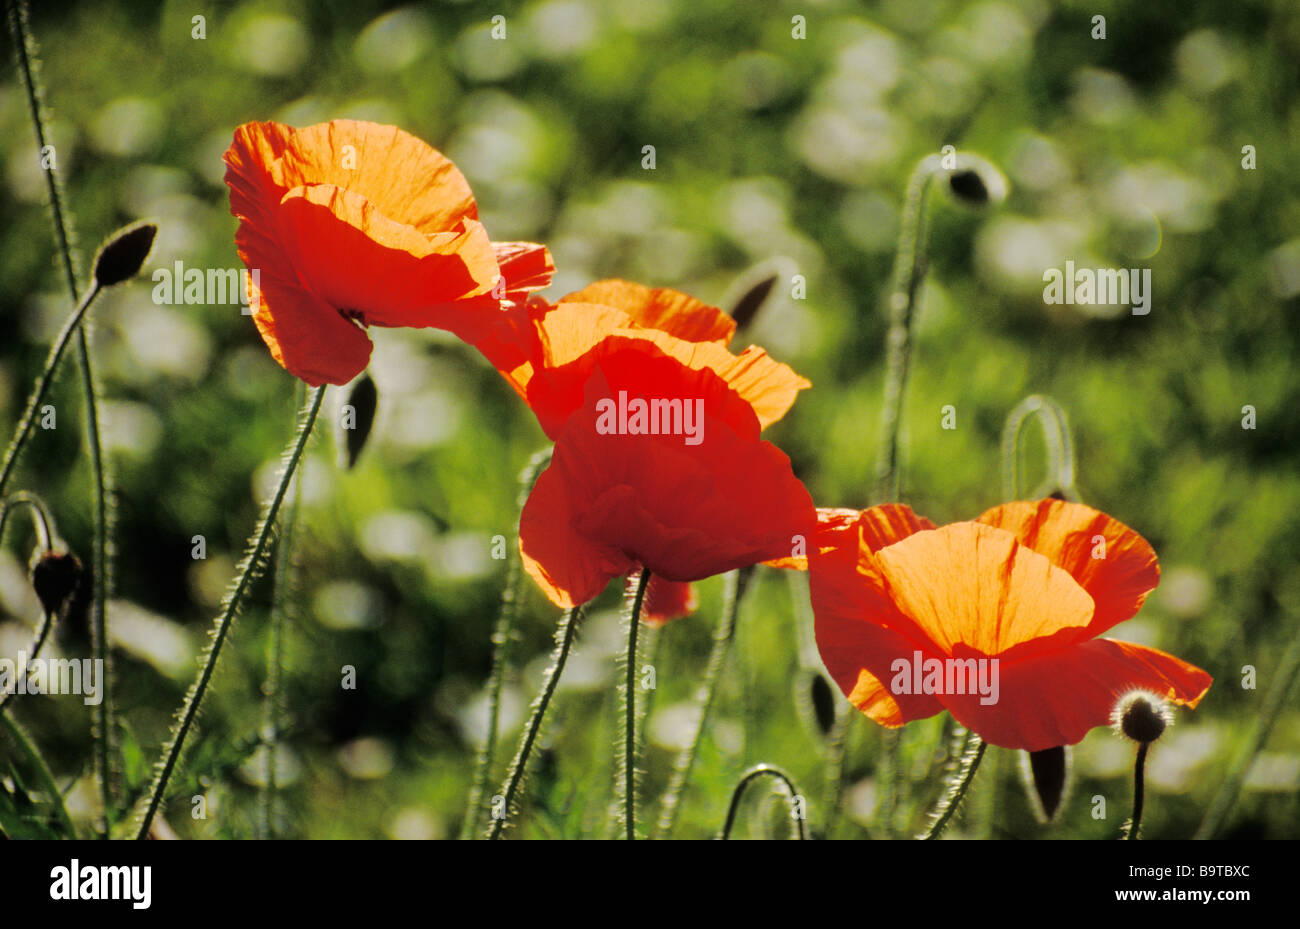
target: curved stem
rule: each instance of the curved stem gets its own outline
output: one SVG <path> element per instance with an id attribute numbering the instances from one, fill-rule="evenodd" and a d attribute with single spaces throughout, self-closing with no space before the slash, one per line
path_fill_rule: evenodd
<path id="1" fill-rule="evenodd" d="M 68 838 L 76 838 L 76 832 L 62 795 L 47 764 L 34 743 L 23 728 L 5 712 L 0 712 L 0 726 L 12 739 L 37 773 L 42 786 L 49 795 L 59 820 Z"/>
<path id="2" fill-rule="evenodd" d="M 985 753 L 986 743 L 972 732 L 959 766 L 949 784 L 948 789 L 935 810 L 933 822 L 927 832 L 920 837 L 925 840 L 937 839 L 946 827 L 965 795 Z"/>
<path id="3" fill-rule="evenodd" d="M 29 491 L 18 491 L 0 500 L 0 537 L 11 512 L 20 505 L 25 505 L 31 510 L 34 529 L 37 535 L 39 547 L 46 553 L 52 552 L 55 535 L 54 522 L 47 506 L 37 494 Z"/>
<path id="4" fill-rule="evenodd" d="M 101 288 L 96 284 L 83 296 L 65 322 L 51 348 L 44 367 L 38 379 L 0 466 L 0 495 L 2 495 L 15 469 L 18 456 L 30 436 L 36 421 L 39 408 L 53 380 L 57 366 L 72 336 L 78 329 L 85 315 Z"/>
<path id="5" fill-rule="evenodd" d="M 1010 500 L 1021 499 L 1025 492 L 1020 471 L 1020 454 L 1019 441 L 1025 421 L 1032 416 L 1037 419 L 1042 428 L 1047 457 L 1045 481 L 1041 488 L 1043 493 L 1059 492 L 1067 499 L 1077 499 L 1075 488 L 1075 459 L 1070 434 L 1064 411 L 1057 402 L 1047 395 L 1035 394 L 1027 397 L 1009 413 L 1003 430 L 1002 445 L 1003 489 L 1005 497 Z"/>
<path id="6" fill-rule="evenodd" d="M 698 718 L 690 742 L 678 753 L 670 780 L 661 803 L 661 810 L 654 836 L 669 837 L 675 826 L 682 796 L 691 773 L 701 739 L 706 726 L 722 671 L 734 637 L 740 600 L 753 570 L 752 566 L 729 572 L 725 577 L 724 601 L 704 679 L 697 693 Z"/>
<path id="7" fill-rule="evenodd" d="M 910 177 L 905 198 L 889 303 L 891 323 L 887 338 L 887 362 L 882 411 L 882 436 L 876 470 L 876 502 L 887 502 L 899 499 L 900 483 L 898 475 L 902 401 L 909 373 L 916 309 L 916 299 L 927 269 L 925 213 L 929 184 L 941 164 L 937 156 L 928 156 L 920 161 Z"/>
<path id="8" fill-rule="evenodd" d="M 110 833 L 113 810 L 109 760 L 113 726 L 111 664 L 108 650 L 105 611 L 108 586 L 108 474 L 102 447 L 95 381 L 90 358 L 89 338 L 79 319 L 70 326 L 76 329 L 79 372 L 84 400 L 88 448 L 94 486 L 95 521 L 92 560 L 92 611 L 91 622 L 94 653 L 103 670 L 103 695 L 96 709 L 94 732 L 96 739 L 96 771 L 104 813 L 104 838 Z M 39 151 L 44 155 L 47 147 L 47 136 L 41 102 L 41 93 L 35 72 L 35 44 L 29 28 L 26 3 L 9 0 L 7 20 L 14 46 L 21 82 L 25 90 Z M 60 187 L 51 163 L 44 171 L 50 200 L 51 218 L 70 298 L 76 303 L 78 294 L 68 223 L 64 212 Z M 0 473 L 0 496 L 26 436 L 22 435 L 11 447 Z M 97 283 L 83 303 L 86 308 L 100 287 Z M 46 372 L 51 374 L 58 357 L 53 353 Z"/>
<path id="9" fill-rule="evenodd" d="M 642 567 L 631 598 L 628 613 L 629 626 L 627 648 L 625 657 L 626 673 L 623 690 L 624 714 L 623 797 L 623 815 L 626 840 L 635 840 L 635 778 L 636 734 L 635 717 L 636 712 L 635 685 L 637 639 L 640 625 L 640 615 L 651 574 L 649 569 Z"/>
<path id="10" fill-rule="evenodd" d="M 254 534 L 252 546 L 240 564 L 235 582 L 214 625 L 212 636 L 200 674 L 188 692 L 162 761 L 147 796 L 147 804 L 138 820 L 137 839 L 147 838 L 154 815 L 161 803 L 170 777 L 180 757 L 186 738 L 196 716 L 207 686 L 214 672 L 221 648 L 248 589 L 263 570 L 265 553 L 277 514 L 301 459 L 325 394 L 325 386 L 314 388 L 308 400 L 306 413 L 298 429 L 298 433 L 287 451 L 277 487 L 267 504 Z"/>
<path id="11" fill-rule="evenodd" d="M 1129 840 L 1136 840 L 1139 834 L 1144 802 L 1144 770 L 1146 757 L 1150 743 L 1140 743 L 1137 751 L 1134 772 L 1134 792 L 1133 811 L 1125 838 Z"/>
<path id="12" fill-rule="evenodd" d="M 541 690 L 536 698 L 519 747 L 512 762 L 500 794 L 503 799 L 503 815 L 494 818 L 488 834 L 488 839 L 499 839 L 514 804 L 515 795 L 523 778 L 532 748 L 540 732 L 546 712 L 567 660 L 582 611 L 582 607 L 574 607 L 563 614 L 555 634 L 555 650 Z"/>
<path id="13" fill-rule="evenodd" d="M 793 803 L 800 795 L 791 778 L 782 770 L 772 765 L 758 764 L 744 774 L 733 791 L 725 822 L 719 838 L 725 840 L 729 838 L 743 796 L 750 783 L 760 777 L 767 776 L 775 778 L 784 786 L 788 799 Z M 796 835 L 799 840 L 807 839 L 803 816 L 792 816 L 796 823 Z"/>
<path id="14" fill-rule="evenodd" d="M 476 762 L 476 768 L 460 834 L 460 839 L 474 839 L 483 809 L 483 800 L 494 759 L 499 730 L 500 707 L 509 648 L 518 612 L 523 574 L 522 562 L 517 552 L 509 553 L 506 582 L 502 595 L 496 626 L 492 635 L 493 655 L 487 687 L 489 695 L 488 730 Z M 551 460 L 552 448 L 546 448 L 532 457 L 519 476 L 518 506 L 521 510 L 541 472 Z M 516 520 L 514 539 L 518 539 L 518 520 Z"/>
<path id="15" fill-rule="evenodd" d="M 293 497 L 281 523 L 277 545 L 271 608 L 269 612 L 269 636 L 264 690 L 262 742 L 263 776 L 259 791 L 257 832 L 260 839 L 274 838 L 276 829 L 277 812 L 278 746 L 281 733 L 283 706 L 282 685 L 286 605 L 292 584 L 293 564 L 292 551 L 302 493 L 302 482 L 300 478 L 293 481 Z M 301 397 L 301 382 L 294 394 Z"/>

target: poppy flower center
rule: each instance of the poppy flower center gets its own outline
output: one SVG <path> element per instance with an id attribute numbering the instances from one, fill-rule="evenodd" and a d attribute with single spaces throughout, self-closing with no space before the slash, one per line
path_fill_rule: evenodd
<path id="1" fill-rule="evenodd" d="M 349 308 L 340 308 L 338 311 L 343 318 L 357 323 L 364 327 L 368 326 L 363 311 Z"/>

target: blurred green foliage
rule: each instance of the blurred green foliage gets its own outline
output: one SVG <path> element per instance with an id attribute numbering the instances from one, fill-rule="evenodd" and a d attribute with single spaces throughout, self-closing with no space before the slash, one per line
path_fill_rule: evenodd
<path id="1" fill-rule="evenodd" d="M 1145 835 L 1192 835 L 1258 719 L 1300 615 L 1300 404 L 1295 317 L 1300 286 L 1300 92 L 1300 7 L 1285 0 L 1218 3 L 1165 0 L 889 0 L 879 3 L 566 0 L 411 5 L 286 2 L 41 3 L 34 14 L 57 160 L 84 259 L 113 228 L 145 216 L 159 223 L 158 243 L 141 279 L 104 296 L 92 316 L 116 488 L 113 601 L 122 799 L 141 790 L 294 421 L 295 389 L 236 306 L 156 306 L 148 276 L 159 267 L 238 267 L 220 156 L 239 122 L 272 118 L 300 125 L 342 116 L 396 123 L 451 155 L 469 179 L 492 237 L 548 242 L 559 268 L 552 297 L 608 275 L 673 286 L 725 305 L 755 262 L 806 278 L 806 299 L 791 299 L 787 277 L 748 335 L 815 383 L 771 431 L 820 505 L 865 506 L 878 443 L 886 292 L 905 180 L 916 161 L 948 144 L 985 155 L 1008 175 L 1011 195 L 999 209 L 979 213 L 933 197 L 930 260 L 904 417 L 903 499 L 937 522 L 971 518 L 1000 500 L 999 437 L 1004 417 L 1027 393 L 1050 393 L 1069 411 L 1084 499 L 1139 530 L 1160 553 L 1164 580 L 1140 615 L 1114 632 L 1208 668 L 1217 683 L 1151 752 Z M 306 467 L 286 649 L 282 835 L 313 837 L 455 836 L 485 719 L 484 689 L 504 564 L 489 557 L 492 536 L 513 531 L 517 473 L 545 438 L 515 396 L 473 352 L 436 332 L 373 330 L 379 418 L 355 469 L 341 472 L 325 420 Z M 804 579 L 761 570 L 742 605 L 737 642 L 683 808 L 680 836 L 715 833 L 738 775 L 756 761 L 782 765 L 809 798 L 809 828 L 825 835 L 825 737 L 810 715 Z M 0 420 L 13 422 L 66 313 L 25 96 L 9 69 L 0 85 L 0 326 Z M 523 806 L 522 837 L 605 835 L 613 769 L 618 592 L 610 590 L 588 618 L 556 700 Z M 172 779 L 166 819 L 184 837 L 252 835 L 270 584 L 263 580 L 226 649 L 183 769 Z M 1099 729 L 1074 750 L 1074 788 L 1056 825 L 1036 824 L 1012 752 L 991 751 L 951 835 L 1115 837 L 1129 808 L 1132 747 Z M 642 762 L 643 823 L 652 821 L 707 658 L 722 585 L 703 582 L 700 612 L 658 632 L 656 685 Z M 92 522 L 76 380 L 66 363 L 55 392 L 59 428 L 37 433 L 14 484 L 45 494 L 72 550 L 89 554 Z M 1243 838 L 1300 836 L 1300 712 L 1288 701 L 1223 833 Z M 78 818 L 91 816 L 89 715 L 78 701 L 28 697 L 12 708 L 47 754 Z M 1043 304 L 1041 273 L 1072 259 L 1080 267 L 1151 268 L 1152 312 Z M 527 584 L 493 791 L 545 664 L 557 613 Z M 917 830 L 938 793 L 944 717 L 907 726 L 900 745 L 899 835 Z M 856 715 L 848 727 L 844 809 L 834 835 L 865 836 L 883 789 L 875 771 L 885 733 Z M 38 612 L 24 577 L 30 530 L 15 519 L 0 557 L 0 655 L 25 647 Z M 778 812 L 754 789 L 739 827 L 746 835 L 785 834 Z M 63 653 L 87 654 L 77 617 L 57 633 Z M 192 819 L 190 797 L 207 794 L 207 819 Z M 957 429 L 940 429 L 943 405 L 956 405 Z M 340 688 L 342 666 L 356 668 L 357 690 Z M 492 15 L 506 16 L 506 39 L 491 38 Z M 1244 665 L 1257 669 L 1258 689 L 1241 687 Z M 1257 169 L 1242 169 L 1243 145 L 1255 147 Z M 1106 16 L 1106 39 L 1091 38 L 1095 14 Z M 655 145 L 656 169 L 642 169 L 644 145 Z M 206 560 L 191 558 L 195 535 L 206 538 Z M 1257 428 L 1242 429 L 1243 406 L 1255 407 Z"/>

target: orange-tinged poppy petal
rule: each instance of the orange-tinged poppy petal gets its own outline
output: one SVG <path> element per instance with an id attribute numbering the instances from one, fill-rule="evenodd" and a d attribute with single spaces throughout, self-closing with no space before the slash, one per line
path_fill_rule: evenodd
<path id="1" fill-rule="evenodd" d="M 256 325 L 273 356 L 287 371 L 313 387 L 326 383 L 339 384 L 347 383 L 363 370 L 369 362 L 372 344 L 365 332 L 352 322 L 344 318 L 311 292 L 273 275 L 262 274 L 258 289 L 251 275 L 248 280 L 248 297 Z"/>
<path id="2" fill-rule="evenodd" d="M 1045 557 L 1019 544 L 1011 533 L 979 523 L 962 522 L 914 534 L 875 553 L 874 558 L 895 604 L 916 628 L 910 637 L 928 639 L 939 653 L 951 656 L 1023 656 L 1077 641 L 1093 617 L 1093 600 L 1068 574 Z"/>
<path id="3" fill-rule="evenodd" d="M 623 312 L 639 327 L 660 330 L 682 340 L 693 342 L 716 342 L 724 346 L 732 339 L 736 328 L 735 321 L 719 309 L 682 292 L 667 288 L 652 288 L 622 279 L 609 279 L 593 283 L 560 299 L 560 303 L 571 302 L 606 305 Z"/>
<path id="4" fill-rule="evenodd" d="M 553 437 L 581 402 L 583 386 L 594 368 L 609 354 L 624 350 L 631 341 L 645 342 L 693 370 L 708 370 L 716 374 L 752 408 L 763 429 L 781 417 L 791 407 L 798 392 L 811 384 L 755 346 L 736 356 L 716 343 L 688 342 L 656 330 L 629 327 L 627 317 L 619 311 L 602 305 L 570 302 L 534 311 L 533 325 L 536 333 L 529 363 L 506 374 L 526 398 L 548 436 Z"/>
<path id="5" fill-rule="evenodd" d="M 977 521 L 1009 531 L 1024 545 L 1043 555 L 1068 572 L 1093 598 L 1096 610 L 1088 635 L 1098 635 L 1136 614 L 1148 593 L 1158 585 L 1160 574 L 1156 553 L 1143 537 L 1119 521 L 1086 505 L 1046 498 L 1036 502 L 1014 502 L 995 507 L 980 516 Z"/>
<path id="6" fill-rule="evenodd" d="M 765 566 L 804 571 L 808 569 L 808 559 L 806 552 L 809 545 L 827 545 L 830 537 L 846 532 L 851 532 L 854 541 L 849 544 L 856 544 L 857 524 L 861 515 L 860 511 L 844 508 L 819 508 L 817 510 L 817 526 L 814 537 L 810 539 L 801 539 L 804 554 L 794 554 L 764 562 Z"/>
<path id="7" fill-rule="evenodd" d="M 367 199 L 384 216 L 428 234 L 439 233 L 466 219 L 477 220 L 477 210 L 468 183 L 453 163 L 426 143 L 396 127 L 354 120 L 336 120 L 299 129 L 272 122 L 253 122 L 239 127 L 225 159 L 230 167 L 226 181 L 232 185 L 232 208 L 237 215 L 246 216 L 245 198 L 256 197 L 268 203 L 277 203 L 285 192 L 300 186 L 327 184 L 349 190 Z"/>
<path id="8" fill-rule="evenodd" d="M 520 532 L 524 548 L 547 580 L 542 586 L 556 603 L 579 601 L 590 592 L 595 574 L 626 574 L 627 565 L 611 551 L 669 581 L 691 581 L 787 554 L 793 534 L 811 534 L 816 512 L 804 486 L 793 476 L 788 458 L 774 446 L 758 439 L 758 422 L 751 409 L 711 371 L 688 369 L 671 357 L 647 353 L 644 345 L 603 357 L 589 379 L 582 408 L 571 417 L 557 439 L 551 464 L 542 477 L 561 482 L 564 491 L 548 490 L 552 500 L 564 498 L 566 509 L 526 509 Z M 688 442 L 685 434 L 652 435 L 602 432 L 600 406 L 625 392 L 630 399 L 682 398 L 698 409 L 696 443 Z"/>
<path id="9" fill-rule="evenodd" d="M 935 529 L 935 524 L 928 519 L 915 513 L 910 507 L 904 504 L 881 504 L 862 511 L 859 521 L 863 543 L 872 553 L 892 545 L 921 531 Z"/>
<path id="10" fill-rule="evenodd" d="M 956 719 L 993 745 L 1035 751 L 1079 742 L 1092 728 L 1109 724 L 1116 701 L 1131 689 L 1147 690 L 1180 705 L 1195 707 L 1213 680 L 1206 672 L 1160 650 L 1130 643 L 1106 639 L 1094 639 L 1023 660 L 1000 663 L 997 703 L 985 706 L 977 695 L 941 697 Z"/>
<path id="11" fill-rule="evenodd" d="M 494 242 L 494 247 L 500 271 L 505 280 L 505 291 L 510 298 L 519 299 L 523 294 L 548 286 L 556 270 L 551 254 L 545 246 L 529 242 Z"/>
<path id="12" fill-rule="evenodd" d="M 657 626 L 692 613 L 698 608 L 698 599 L 693 585 L 689 583 L 670 581 L 653 574 L 647 586 L 641 617 L 647 624 Z"/>
<path id="13" fill-rule="evenodd" d="M 365 324 L 388 326 L 439 327 L 453 332 L 470 315 L 500 312 L 490 297 L 475 307 L 460 301 L 468 297 L 485 297 L 498 273 L 491 244 L 481 225 L 471 220 L 457 229 L 428 236 L 379 214 L 367 200 L 352 192 L 325 185 L 289 190 L 279 208 L 285 253 L 304 281 L 327 303 L 341 310 L 354 311 Z"/>
<path id="14" fill-rule="evenodd" d="M 589 602 L 602 591 L 610 579 L 627 573 L 636 566 L 635 561 L 611 546 L 596 543 L 578 532 L 572 516 L 582 501 L 580 486 L 574 484 L 566 461 L 553 456 L 552 462 L 539 477 L 522 509 L 520 523 L 520 548 L 523 567 L 550 600 L 564 610 Z"/>

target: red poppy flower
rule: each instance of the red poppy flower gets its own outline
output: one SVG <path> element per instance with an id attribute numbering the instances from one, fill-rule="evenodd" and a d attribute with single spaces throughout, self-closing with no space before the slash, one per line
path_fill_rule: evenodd
<path id="1" fill-rule="evenodd" d="M 1081 504 L 1047 500 L 998 505 L 973 521 L 938 527 L 899 504 L 863 510 L 858 519 L 823 527 L 810 558 L 810 579 L 818 645 L 828 671 L 853 704 L 881 725 L 893 727 L 948 709 L 958 721 L 992 744 L 1035 751 L 1077 742 L 1093 727 L 1107 725 L 1118 697 L 1138 688 L 1194 708 L 1212 682 L 1207 673 L 1159 650 L 1096 636 L 1135 614 L 1160 577 L 1156 554 L 1140 535 L 1107 515 Z M 979 692 L 970 684 L 981 659 L 997 661 L 987 667 L 996 687 Z"/>
<path id="2" fill-rule="evenodd" d="M 794 535 L 810 536 L 816 516 L 812 501 L 781 450 L 759 438 L 760 416 L 725 375 L 707 366 L 693 367 L 660 346 L 660 334 L 647 329 L 606 337 L 581 364 L 586 372 L 579 406 L 558 428 L 551 464 L 538 480 L 521 514 L 520 545 L 525 568 L 552 601 L 565 609 L 589 601 L 613 578 L 645 568 L 668 582 L 688 582 L 789 554 Z M 663 419 L 683 428 L 659 428 L 636 411 L 639 400 L 641 414 L 659 404 Z M 730 369 L 729 376 L 743 381 L 745 372 Z M 682 416 L 669 410 L 677 402 Z"/>
<path id="3" fill-rule="evenodd" d="M 250 271 L 248 294 L 257 327 L 275 359 L 291 373 L 312 385 L 347 382 L 367 366 L 371 349 L 366 326 L 443 328 L 471 342 L 481 339 L 506 301 L 522 301 L 526 292 L 547 285 L 553 268 L 546 248 L 529 243 L 492 243 L 477 218 L 477 207 L 465 179 L 448 159 L 416 138 L 395 127 L 344 119 L 299 129 L 268 121 L 240 125 L 224 158 L 232 212 L 241 221 L 235 238 L 239 255 Z"/>
<path id="4" fill-rule="evenodd" d="M 476 346 L 529 405 L 547 436 L 554 440 L 566 421 L 581 406 L 585 384 L 600 360 L 627 345 L 629 340 L 652 342 L 661 351 L 695 370 L 713 370 L 752 406 L 763 428 L 780 419 L 793 403 L 798 391 L 811 386 L 807 380 L 770 358 L 764 350 L 752 345 L 736 356 L 725 348 L 735 331 L 735 322 L 720 310 L 677 291 L 649 288 L 618 279 L 595 283 L 552 304 L 536 297 L 498 317 L 497 324 Z"/>

